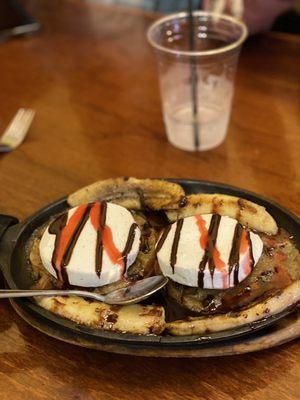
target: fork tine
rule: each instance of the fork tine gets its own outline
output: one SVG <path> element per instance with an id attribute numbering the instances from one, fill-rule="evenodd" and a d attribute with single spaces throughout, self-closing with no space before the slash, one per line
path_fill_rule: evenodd
<path id="1" fill-rule="evenodd" d="M 19 121 L 18 125 L 18 129 L 22 132 L 27 131 L 29 128 L 31 124 L 35 114 L 36 113 L 32 110 L 24 110 L 24 112 L 22 116 Z M 21 133 L 20 134 L 21 136 Z"/>
<path id="2" fill-rule="evenodd" d="M 18 111 L 5 130 L 2 136 L 3 138 L 7 132 L 7 131 L 14 130 L 18 123 L 21 118 L 22 120 L 22 117 L 24 113 L 24 109 L 20 108 Z"/>
<path id="3" fill-rule="evenodd" d="M 29 121 L 29 123 L 31 123 L 34 116 L 34 112 L 35 111 L 31 110 L 20 109 L 16 116 L 14 123 L 12 125 L 11 129 L 14 131 L 18 131 L 18 130 L 23 128 L 23 126 L 27 126 Z"/>
<path id="4" fill-rule="evenodd" d="M 26 112 L 24 109 L 20 109 L 15 116 L 5 131 L 2 137 L 2 140 L 4 140 L 8 137 L 12 138 L 13 136 L 14 138 L 19 136 L 20 129 L 22 129 L 24 121 L 26 120 Z"/>
<path id="5" fill-rule="evenodd" d="M 29 128 L 35 115 L 35 110 L 20 108 L 15 116 L 6 129 L 4 133 L 0 139 L 0 145 L 4 145 L 5 147 L 13 149 L 20 145 L 24 139 Z M 0 152 L 5 150 L 0 147 Z"/>

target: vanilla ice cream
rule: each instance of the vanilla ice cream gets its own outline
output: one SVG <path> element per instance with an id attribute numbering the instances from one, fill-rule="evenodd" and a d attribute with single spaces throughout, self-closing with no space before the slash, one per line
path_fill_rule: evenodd
<path id="1" fill-rule="evenodd" d="M 43 265 L 51 275 L 72 285 L 87 287 L 96 287 L 116 282 L 126 275 L 127 268 L 134 263 L 139 251 L 141 233 L 131 213 L 124 207 L 110 203 L 103 202 L 77 206 L 71 209 L 65 214 L 55 219 L 46 229 L 41 239 L 39 247 Z"/>
<path id="2" fill-rule="evenodd" d="M 157 245 L 157 257 L 162 273 L 174 281 L 187 286 L 211 289 L 225 289 L 235 286 L 249 275 L 262 254 L 263 243 L 259 236 L 243 227 L 235 219 L 225 216 L 220 216 L 216 214 L 208 214 L 192 216 L 179 220 L 165 229 Z"/>

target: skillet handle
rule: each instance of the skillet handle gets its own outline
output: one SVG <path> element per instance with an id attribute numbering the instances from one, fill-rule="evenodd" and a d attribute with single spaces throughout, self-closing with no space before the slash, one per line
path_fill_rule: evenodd
<path id="1" fill-rule="evenodd" d="M 0 241 L 9 227 L 18 223 L 19 222 L 18 219 L 12 216 L 0 214 Z M 2 265 L 0 265 L 0 287 L 4 287 L 4 281 L 2 273 Z"/>
<path id="2" fill-rule="evenodd" d="M 19 221 L 18 219 L 12 216 L 0 214 L 0 240 L 6 231 L 9 227 L 18 223 Z"/>

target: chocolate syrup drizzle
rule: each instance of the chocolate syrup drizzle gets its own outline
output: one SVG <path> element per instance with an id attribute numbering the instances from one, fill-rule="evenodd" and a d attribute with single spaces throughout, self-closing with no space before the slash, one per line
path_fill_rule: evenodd
<path id="1" fill-rule="evenodd" d="M 250 257 L 251 271 L 253 271 L 254 267 L 255 260 L 254 260 L 252 244 L 250 236 L 250 231 L 247 231 L 247 239 L 249 247 Z"/>
<path id="2" fill-rule="evenodd" d="M 82 216 L 76 225 L 74 231 L 69 240 L 69 242 L 64 252 L 60 267 L 57 266 L 57 257 L 63 230 L 67 225 L 68 217 L 68 213 L 63 214 L 53 221 L 48 228 L 48 233 L 56 235 L 55 240 L 54 249 L 51 262 L 53 267 L 56 271 L 57 279 L 62 281 L 69 285 L 69 280 L 66 267 L 69 263 L 75 246 L 82 231 L 87 221 L 90 217 L 90 213 L 94 203 L 88 205 Z M 103 232 L 106 224 L 107 204 L 104 200 L 101 204 L 101 207 L 99 229 L 97 229 L 96 251 L 95 262 L 95 268 L 97 276 L 100 278 L 102 268 L 104 243 L 103 242 Z M 135 229 L 139 226 L 135 223 L 133 223 L 130 228 L 126 244 L 122 253 L 123 265 L 123 270 L 122 275 L 124 275 L 126 270 L 127 260 L 128 255 L 131 251 L 135 236 Z"/>
<path id="3" fill-rule="evenodd" d="M 97 230 L 96 250 L 95 261 L 95 267 L 97 276 L 100 278 L 102 268 L 103 252 L 103 230 L 105 226 L 106 218 L 107 206 L 107 202 L 102 200 L 101 204 L 100 225 L 99 230 Z"/>
<path id="4" fill-rule="evenodd" d="M 49 233 L 56 234 L 56 236 L 53 255 L 51 260 L 53 268 L 55 269 L 58 279 L 59 279 L 68 284 L 69 284 L 69 280 L 66 268 L 69 262 L 72 255 L 73 251 L 81 232 L 85 224 L 89 217 L 90 212 L 92 205 L 88 205 L 81 218 L 77 224 L 75 229 L 67 245 L 63 255 L 62 260 L 59 267 L 57 265 L 57 257 L 59 245 L 63 228 L 67 225 L 67 219 L 68 215 L 66 213 L 53 222 L 49 227 Z"/>
<path id="5" fill-rule="evenodd" d="M 127 259 L 128 255 L 130 252 L 131 251 L 135 236 L 135 229 L 139 226 L 135 223 L 133 223 L 130 228 L 127 241 L 124 249 L 122 253 L 122 256 L 124 264 L 124 269 L 123 276 L 125 272 L 127 264 Z"/>
<path id="6" fill-rule="evenodd" d="M 170 232 L 172 225 L 168 225 L 164 230 L 160 238 L 156 247 L 156 253 L 158 253 L 161 249 L 167 237 L 169 232 Z"/>
<path id="7" fill-rule="evenodd" d="M 210 272 L 213 280 L 214 272 L 216 268 L 213 255 L 217 238 L 218 230 L 221 218 L 221 216 L 215 213 L 212 217 L 209 228 L 207 245 L 205 251 L 202 261 L 200 263 L 198 277 L 198 286 L 202 288 L 204 287 L 204 272 L 207 262 L 209 267 Z M 241 224 L 237 223 L 235 229 L 233 237 L 232 242 L 231 250 L 229 258 L 229 269 L 228 273 L 229 278 L 233 269 L 234 269 L 234 287 L 239 283 L 239 266 L 240 248 L 242 233 L 244 228 Z M 253 270 L 254 264 L 254 260 L 251 241 L 250 236 L 250 232 L 246 231 L 246 236 L 248 244 L 248 248 L 250 253 L 250 264 L 251 270 Z"/>
<path id="8" fill-rule="evenodd" d="M 57 254 L 61 236 L 61 233 L 63 229 L 66 225 L 68 216 L 67 214 L 64 214 L 54 220 L 50 225 L 48 229 L 49 233 L 55 235 L 55 239 L 54 250 L 52 256 L 51 263 L 56 273 L 57 279 L 63 281 L 63 278 L 58 269 L 57 269 L 55 263 L 56 265 Z"/>
<path id="9" fill-rule="evenodd" d="M 241 224 L 237 223 L 235 229 L 232 241 L 232 245 L 230 254 L 229 259 L 229 277 L 234 267 L 234 285 L 237 285 L 239 282 L 238 278 L 239 268 L 239 255 L 240 245 L 243 228 Z"/>
<path id="10" fill-rule="evenodd" d="M 208 238 L 206 247 L 204 255 L 201 261 L 199 266 L 198 279 L 198 286 L 202 288 L 204 287 L 204 272 L 207 262 L 208 262 L 211 275 L 213 277 L 215 266 L 213 257 L 213 253 L 217 237 L 219 225 L 220 224 L 221 216 L 217 214 L 214 214 L 211 219 L 208 234 Z"/>
<path id="11" fill-rule="evenodd" d="M 86 223 L 89 218 L 90 212 L 92 205 L 88 205 L 79 223 L 76 228 L 72 237 L 71 238 L 68 246 L 63 257 L 62 266 L 63 267 L 67 266 L 68 265 L 70 260 L 73 253 L 74 248 L 83 229 Z"/>
<path id="12" fill-rule="evenodd" d="M 203 257 L 199 265 L 198 278 L 198 287 L 203 288 L 204 286 L 204 273 L 207 263 L 209 268 L 210 273 L 213 281 L 214 274 L 216 267 L 214 256 L 214 252 L 216 248 L 216 244 L 221 217 L 219 214 L 213 214 L 209 226 L 206 246 Z M 229 278 L 234 269 L 234 287 L 239 283 L 239 264 L 241 241 L 244 228 L 240 223 L 236 223 L 234 234 L 232 239 L 231 250 L 228 262 L 229 266 L 228 274 Z M 170 259 L 170 264 L 174 272 L 177 260 L 178 247 L 180 239 L 180 235 L 184 219 L 179 219 L 176 224 L 176 228 L 172 245 Z M 164 230 L 158 242 L 156 249 L 156 254 L 160 251 L 171 229 L 172 225 L 168 225 Z M 246 239 L 248 243 L 248 248 L 250 260 L 250 266 L 252 272 L 255 264 L 254 263 L 252 244 L 249 231 L 247 229 L 246 234 Z"/>

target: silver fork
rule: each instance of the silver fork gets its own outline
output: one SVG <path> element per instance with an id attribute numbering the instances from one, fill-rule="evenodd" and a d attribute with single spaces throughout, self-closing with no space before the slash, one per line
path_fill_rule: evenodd
<path id="1" fill-rule="evenodd" d="M 35 110 L 20 108 L 13 119 L 8 126 L 3 134 L 0 139 L 0 152 L 9 152 L 13 150 L 19 146 L 24 140 L 35 115 Z"/>

